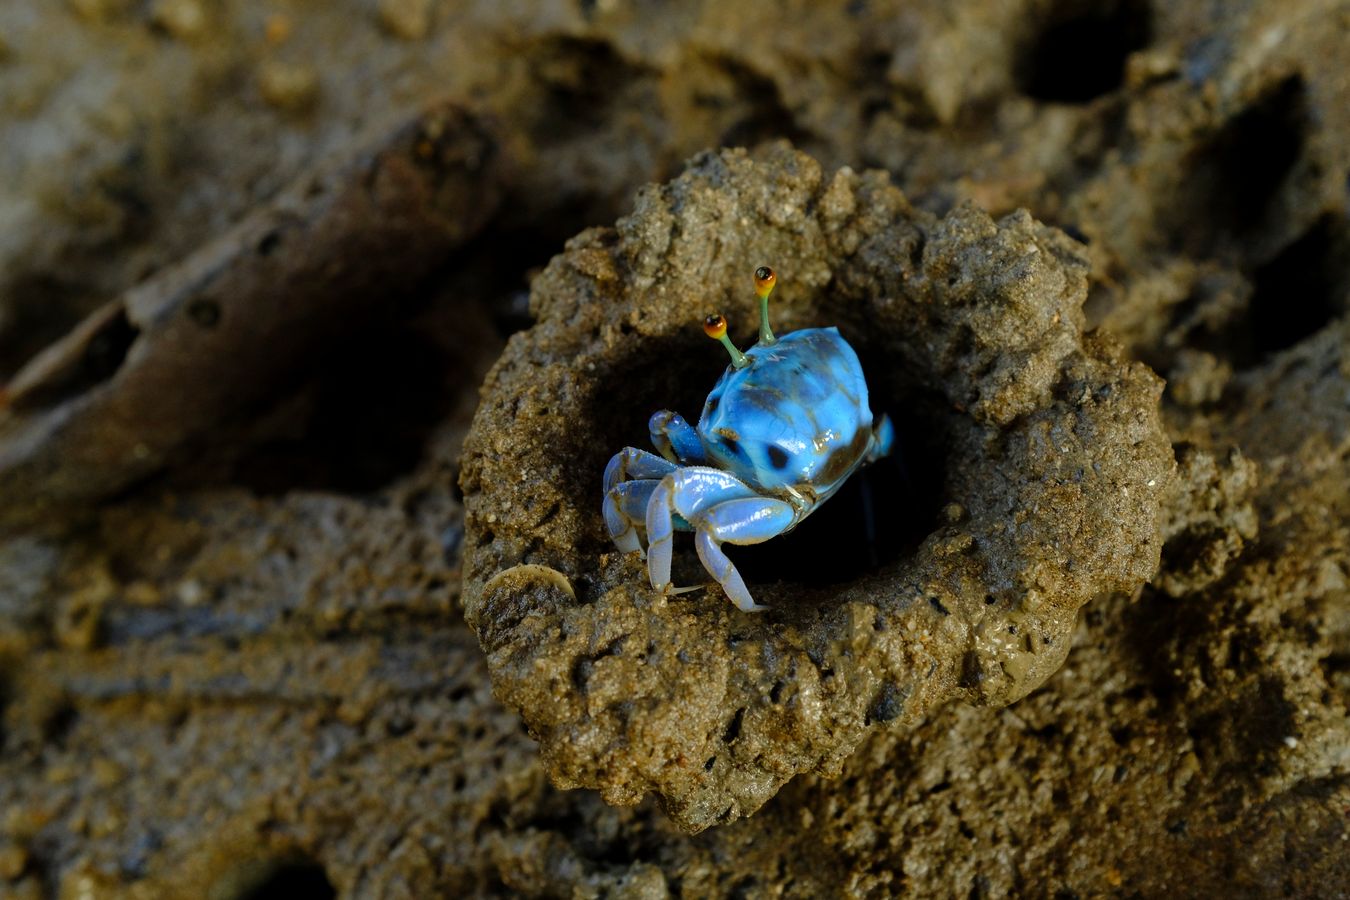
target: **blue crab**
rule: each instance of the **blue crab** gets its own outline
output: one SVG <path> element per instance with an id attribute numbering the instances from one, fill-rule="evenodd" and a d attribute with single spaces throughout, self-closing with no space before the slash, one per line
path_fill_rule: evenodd
<path id="1" fill-rule="evenodd" d="M 728 338 L 726 321 L 720 314 L 707 317 L 704 331 L 727 348 L 732 361 L 708 395 L 697 428 L 669 409 L 656 412 L 649 421 L 650 438 L 660 455 L 628 446 L 611 458 L 604 475 L 603 515 L 610 535 L 621 552 L 641 552 L 646 535 L 648 576 L 655 589 L 670 594 L 698 588 L 673 588 L 670 581 L 674 530 L 693 531 L 699 560 L 741 611 L 761 610 L 721 544 L 758 544 L 791 530 L 839 489 L 855 470 L 890 453 L 894 430 L 885 414 L 873 423 L 865 379 L 856 353 L 834 327 L 802 329 L 775 338 L 768 321 L 768 299 L 777 277 L 766 265 L 755 271 L 755 285 L 760 304 L 760 341 L 742 354 Z"/>

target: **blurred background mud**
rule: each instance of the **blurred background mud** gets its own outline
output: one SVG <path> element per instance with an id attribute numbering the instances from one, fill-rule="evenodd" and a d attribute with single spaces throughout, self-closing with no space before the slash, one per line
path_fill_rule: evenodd
<path id="1" fill-rule="evenodd" d="M 632 896 L 1028 895 L 1037 896 L 1339 896 L 1350 881 L 1350 218 L 1350 3 L 1322 0 L 1213 3 L 1073 0 L 651 4 L 622 0 L 454 3 L 437 0 L 70 0 L 0 4 L 0 384 L 0 895 L 21 897 Z M 1021 207 L 1079 240 L 1092 263 L 1086 316 L 1167 380 L 1162 410 L 1180 469 L 1158 575 L 1136 596 L 1104 596 L 1085 607 L 1066 665 L 1038 692 L 1003 711 L 948 705 L 909 733 L 875 732 L 835 777 L 799 776 L 751 818 L 686 837 L 651 803 L 611 809 L 594 792 L 553 790 L 519 720 L 492 699 L 481 652 L 461 618 L 459 453 L 483 375 L 514 332 L 529 324 L 528 281 L 577 231 L 628 214 L 643 183 L 671 178 L 696 151 L 781 138 L 833 168 L 883 168 L 916 207 L 940 215 L 971 199 L 997 217 Z"/>

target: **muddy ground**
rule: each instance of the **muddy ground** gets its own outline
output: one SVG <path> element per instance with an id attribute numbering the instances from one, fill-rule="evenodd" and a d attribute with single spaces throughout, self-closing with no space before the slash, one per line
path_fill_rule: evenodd
<path id="1" fill-rule="evenodd" d="M 325 2 L 36 0 L 0 6 L 0 776 L 0 895 L 21 897 L 522 896 L 1344 896 L 1350 875 L 1350 32 L 1347 2 L 1109 2 L 740 4 Z M 475 602 L 498 565 L 541 562 L 580 575 L 583 606 L 642 597 L 634 560 L 557 557 L 569 545 L 604 555 L 597 515 L 557 529 L 551 559 L 518 558 L 474 517 L 513 487 L 483 459 L 520 451 L 509 420 L 464 444 L 490 367 L 598 322 L 605 342 L 680 355 L 628 363 L 653 375 L 650 398 L 628 382 L 614 415 L 575 420 L 569 446 L 591 462 L 642 438 L 645 408 L 697 403 L 721 365 L 701 334 L 686 340 L 658 288 L 699 274 L 652 255 L 652 219 L 695 153 L 731 146 L 769 167 L 791 144 L 821 176 L 877 186 L 857 195 L 860 268 L 809 244 L 791 214 L 764 209 L 761 231 L 811 263 L 782 303 L 793 328 L 826 311 L 881 351 L 910 347 L 882 379 L 920 422 L 977 423 L 993 446 L 1011 445 L 1040 411 L 1086 407 L 1056 385 L 1115 382 L 1165 448 L 1166 494 L 1125 507 L 1089 503 L 1088 533 L 1122 514 L 1121 552 L 1063 551 L 1076 566 L 1041 570 L 1050 597 L 1072 596 L 1067 660 L 1024 699 L 989 691 L 955 658 L 913 709 L 882 678 L 856 697 L 836 690 L 786 768 L 773 765 L 774 720 L 716 704 L 707 735 L 731 748 L 703 779 L 665 774 L 639 746 L 641 777 L 605 786 L 567 742 L 541 732 L 534 688 L 502 666 Z M 999 382 L 955 362 L 999 358 L 1003 340 L 929 347 L 899 313 L 931 310 L 883 278 L 903 230 L 951 253 L 917 260 L 914 274 L 979 272 L 960 229 L 1053 249 L 1058 367 L 981 406 Z M 942 452 L 962 442 L 916 442 L 916 480 L 942 487 L 904 507 L 893 557 L 846 573 L 881 583 L 968 526 L 954 502 L 972 479 Z M 809 583 L 791 625 L 833 647 L 832 587 Z M 699 623 L 738 615 L 711 591 L 683 602 Z M 787 598 L 802 575 L 773 576 L 785 553 L 760 566 L 756 580 Z M 921 612 L 974 622 L 959 590 Z M 735 259 L 720 260 L 709 289 L 728 298 Z M 1014 553 L 989 558 L 1010 573 L 1034 570 Z M 725 785 L 737 809 L 703 803 Z M 541 406 L 525 382 L 524 418 Z"/>

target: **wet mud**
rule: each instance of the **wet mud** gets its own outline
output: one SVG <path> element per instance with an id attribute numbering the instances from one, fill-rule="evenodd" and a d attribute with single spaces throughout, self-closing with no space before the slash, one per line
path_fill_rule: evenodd
<path id="1" fill-rule="evenodd" d="M 361 4 L 76 0 L 0 7 L 0 896 L 41 897 L 1341 896 L 1350 880 L 1350 403 L 1350 8 L 1343 2 L 821 3 L 785 16 L 779 4 L 639 6 L 620 2 L 456 5 L 418 0 Z M 857 346 L 878 409 L 896 419 L 903 457 L 860 475 L 888 503 L 862 553 L 860 481 L 786 537 L 735 557 L 769 613 L 746 617 L 715 590 L 658 598 L 639 559 L 615 552 L 599 514 L 603 463 L 623 445 L 643 446 L 654 408 L 694 414 L 725 360 L 698 325 L 716 307 L 744 340 L 757 318 L 748 273 L 766 261 L 779 269 L 778 330 L 834 324 Z M 698 559 L 677 543 L 676 580 L 698 580 Z"/>

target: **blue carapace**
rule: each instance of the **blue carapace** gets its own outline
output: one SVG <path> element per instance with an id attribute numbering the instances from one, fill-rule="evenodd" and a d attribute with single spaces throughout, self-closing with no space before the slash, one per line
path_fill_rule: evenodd
<path id="1" fill-rule="evenodd" d="M 608 530 L 621 552 L 641 552 L 645 541 L 649 576 L 654 589 L 674 593 L 670 578 L 674 531 L 694 531 L 698 557 L 737 607 L 747 612 L 761 609 L 720 545 L 760 543 L 790 530 L 827 499 L 860 467 L 889 453 L 894 433 L 886 415 L 874 422 L 865 379 L 855 352 L 834 327 L 803 329 L 775 338 L 768 322 L 768 299 L 777 278 L 769 267 L 761 267 L 754 272 L 761 316 L 759 341 L 743 354 L 730 342 L 724 317 L 715 314 L 704 321 L 705 332 L 725 345 L 733 360 L 709 393 L 696 428 L 677 413 L 664 410 L 653 414 L 648 425 L 658 455 L 628 446 L 614 456 L 605 470 L 603 512 Z"/>

